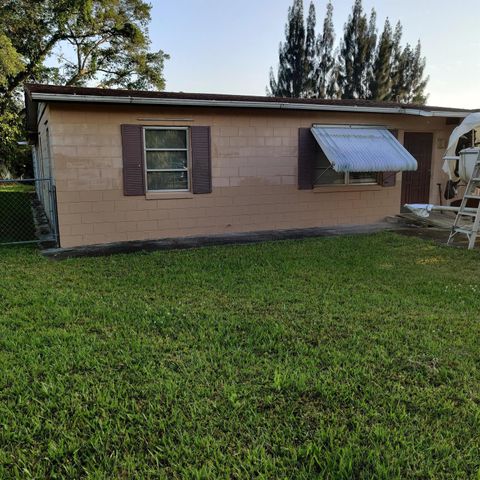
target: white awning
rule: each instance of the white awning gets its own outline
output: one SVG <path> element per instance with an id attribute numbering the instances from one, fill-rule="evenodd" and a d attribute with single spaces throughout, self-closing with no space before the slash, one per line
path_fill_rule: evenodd
<path id="1" fill-rule="evenodd" d="M 314 126 L 311 130 L 316 140 L 331 164 L 334 170 L 338 172 L 393 172 L 413 170 L 417 170 L 417 161 L 396 139 L 385 127 L 327 125 L 325 126 Z"/>

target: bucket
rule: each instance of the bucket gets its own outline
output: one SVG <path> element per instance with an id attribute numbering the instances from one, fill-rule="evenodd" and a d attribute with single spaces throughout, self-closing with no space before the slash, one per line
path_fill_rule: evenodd
<path id="1" fill-rule="evenodd" d="M 460 157 L 459 162 L 459 177 L 465 182 L 469 181 L 473 173 L 474 168 L 479 156 L 480 148 L 473 147 L 464 149 L 459 152 Z"/>

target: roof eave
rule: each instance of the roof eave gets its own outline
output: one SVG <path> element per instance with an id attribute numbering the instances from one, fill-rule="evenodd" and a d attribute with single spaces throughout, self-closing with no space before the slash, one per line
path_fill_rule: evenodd
<path id="1" fill-rule="evenodd" d="M 31 92 L 31 100 L 36 101 L 44 101 L 90 103 L 129 104 L 148 105 L 210 107 L 248 108 L 269 109 L 324 111 L 353 112 L 388 114 L 399 114 L 429 117 L 465 117 L 470 112 L 456 111 L 444 111 L 426 110 L 404 107 L 393 107 L 333 105 L 304 103 L 271 102 L 226 100 L 185 99 L 177 98 L 155 98 L 128 96 L 106 96 L 90 95 Z"/>

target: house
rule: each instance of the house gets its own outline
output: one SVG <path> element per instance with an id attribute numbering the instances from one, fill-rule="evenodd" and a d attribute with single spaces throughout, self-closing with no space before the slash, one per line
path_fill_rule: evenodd
<path id="1" fill-rule="evenodd" d="M 26 90 L 27 119 L 30 141 L 33 145 L 37 176 L 53 178 L 57 195 L 48 200 L 56 204 L 56 217 L 50 220 L 58 229 L 60 247 L 67 247 L 123 241 L 325 226 L 375 223 L 399 212 L 403 203 L 439 203 L 438 185 L 447 179 L 441 169 L 443 156 L 451 130 L 468 114 L 469 110 L 355 100 L 282 99 L 267 97 L 134 91 L 42 85 L 27 85 Z"/>

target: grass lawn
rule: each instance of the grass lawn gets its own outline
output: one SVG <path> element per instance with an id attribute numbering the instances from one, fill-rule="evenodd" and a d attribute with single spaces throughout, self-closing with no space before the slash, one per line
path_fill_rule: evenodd
<path id="1" fill-rule="evenodd" d="M 0 478 L 179 479 L 409 479 L 480 478 L 480 255 L 476 252 L 442 247 L 416 239 L 385 233 L 366 236 L 318 239 L 69 260 L 57 263 L 42 258 L 34 248 L 0 248 Z"/>
<path id="2" fill-rule="evenodd" d="M 34 187 L 27 185 L 8 183 L 0 184 L 0 243 L 4 243 L 20 241 L 28 241 L 35 240 L 35 232 L 31 204 L 31 200 L 34 193 Z"/>

